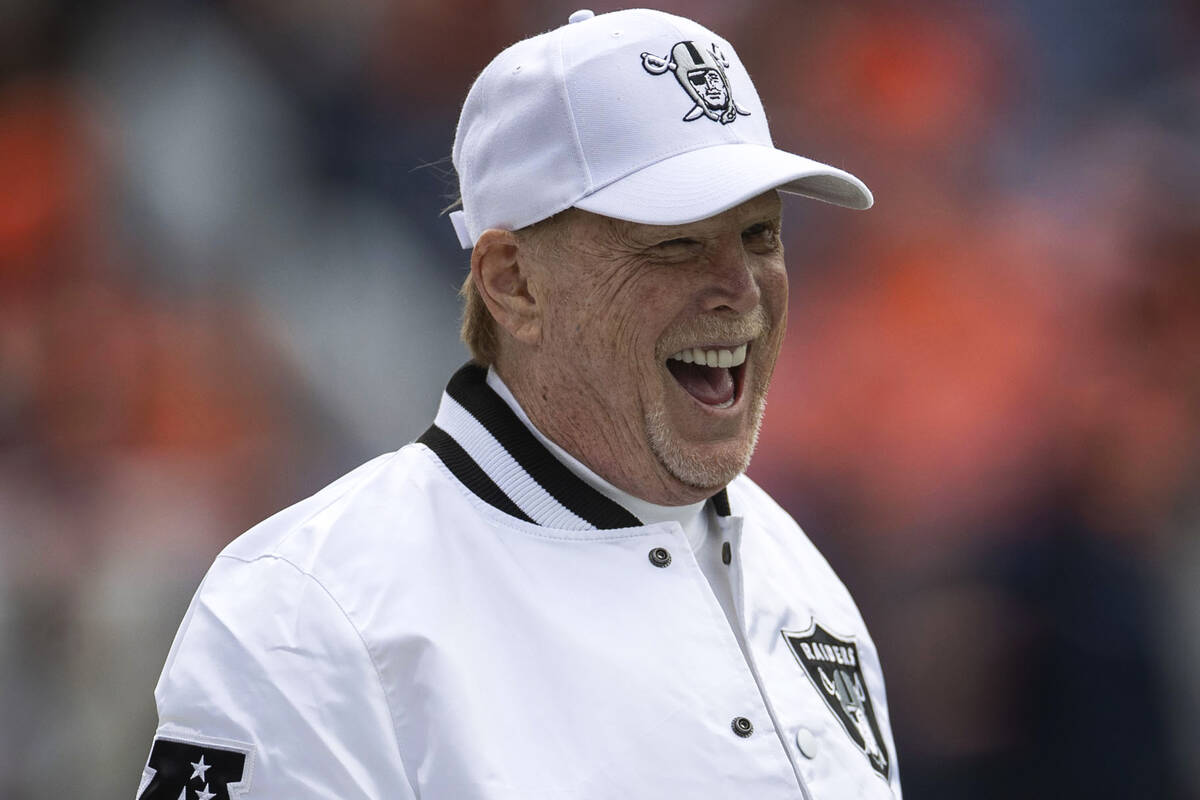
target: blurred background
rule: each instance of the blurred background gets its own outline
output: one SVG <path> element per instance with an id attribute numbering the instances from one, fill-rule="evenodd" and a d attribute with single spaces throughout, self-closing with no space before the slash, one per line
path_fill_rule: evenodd
<path id="1" fill-rule="evenodd" d="M 671 0 L 659 6 L 694 17 L 733 40 L 765 100 L 777 144 L 854 171 L 874 189 L 878 205 L 863 215 L 793 198 L 784 205 L 793 315 L 752 473 L 799 519 L 857 596 L 883 658 L 907 798 L 1200 798 L 1200 144 L 1200 6 L 1193 0 L 891 2 Z M 446 377 L 467 357 L 457 338 L 456 290 L 468 263 L 441 211 L 457 191 L 448 156 L 458 109 L 472 78 L 503 45 L 561 23 L 576 6 L 555 0 L 223 0 L 5 0 L 0 3 L 0 797 L 132 797 L 156 725 L 152 689 L 187 602 L 216 552 L 241 531 L 377 453 L 401 447 L 429 424 Z"/>

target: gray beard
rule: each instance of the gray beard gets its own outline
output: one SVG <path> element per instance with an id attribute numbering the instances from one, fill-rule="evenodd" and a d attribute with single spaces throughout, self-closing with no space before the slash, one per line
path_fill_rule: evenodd
<path id="1" fill-rule="evenodd" d="M 747 468 L 757 444 L 765 410 L 765 391 L 759 391 L 751 399 L 752 406 L 753 430 L 749 441 L 740 449 L 716 458 L 697 458 L 685 452 L 677 443 L 672 435 L 665 419 L 665 412 L 661 406 L 653 409 L 646 417 L 646 434 L 649 445 L 657 459 L 671 475 L 684 484 L 695 488 L 716 491 L 724 487 Z"/>

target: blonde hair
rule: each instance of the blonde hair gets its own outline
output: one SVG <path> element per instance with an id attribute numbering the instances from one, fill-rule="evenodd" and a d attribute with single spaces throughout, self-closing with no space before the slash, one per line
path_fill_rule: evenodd
<path id="1" fill-rule="evenodd" d="M 495 362 L 498 354 L 498 338 L 495 322 L 474 281 L 472 272 L 468 271 L 459 293 L 464 302 L 460 332 L 460 337 L 468 349 L 473 362 L 481 366 L 489 366 Z"/>

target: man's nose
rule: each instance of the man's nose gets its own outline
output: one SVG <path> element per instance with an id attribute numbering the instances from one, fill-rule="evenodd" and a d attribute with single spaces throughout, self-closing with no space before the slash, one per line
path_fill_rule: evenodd
<path id="1" fill-rule="evenodd" d="M 731 310 L 741 314 L 748 313 L 759 305 L 761 297 L 761 291 L 752 267 L 752 263 L 745 251 L 739 236 L 735 245 L 724 247 L 713 257 L 709 264 L 710 287 L 705 302 L 706 310 L 714 311 Z"/>

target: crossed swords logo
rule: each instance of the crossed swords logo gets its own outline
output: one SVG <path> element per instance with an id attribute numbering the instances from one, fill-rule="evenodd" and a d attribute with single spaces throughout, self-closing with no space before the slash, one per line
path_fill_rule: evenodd
<path id="1" fill-rule="evenodd" d="M 833 669 L 834 676 L 831 680 L 823 668 L 817 668 L 824 689 L 831 697 L 835 698 L 854 725 L 863 741 L 863 749 L 874 764 L 881 769 L 886 769 L 887 761 L 872 731 L 867 710 L 867 697 L 860 677 L 856 674 L 849 675 L 845 670 Z"/>
<path id="2" fill-rule="evenodd" d="M 666 57 L 646 52 L 641 54 L 643 68 L 652 75 L 660 75 L 671 71 L 695 105 L 683 116 L 683 121 L 691 121 L 703 116 L 726 125 L 741 115 L 750 115 L 749 111 L 739 106 L 733 98 L 725 71 L 731 64 L 714 42 L 710 50 L 701 50 L 691 40 L 675 43 Z"/>

